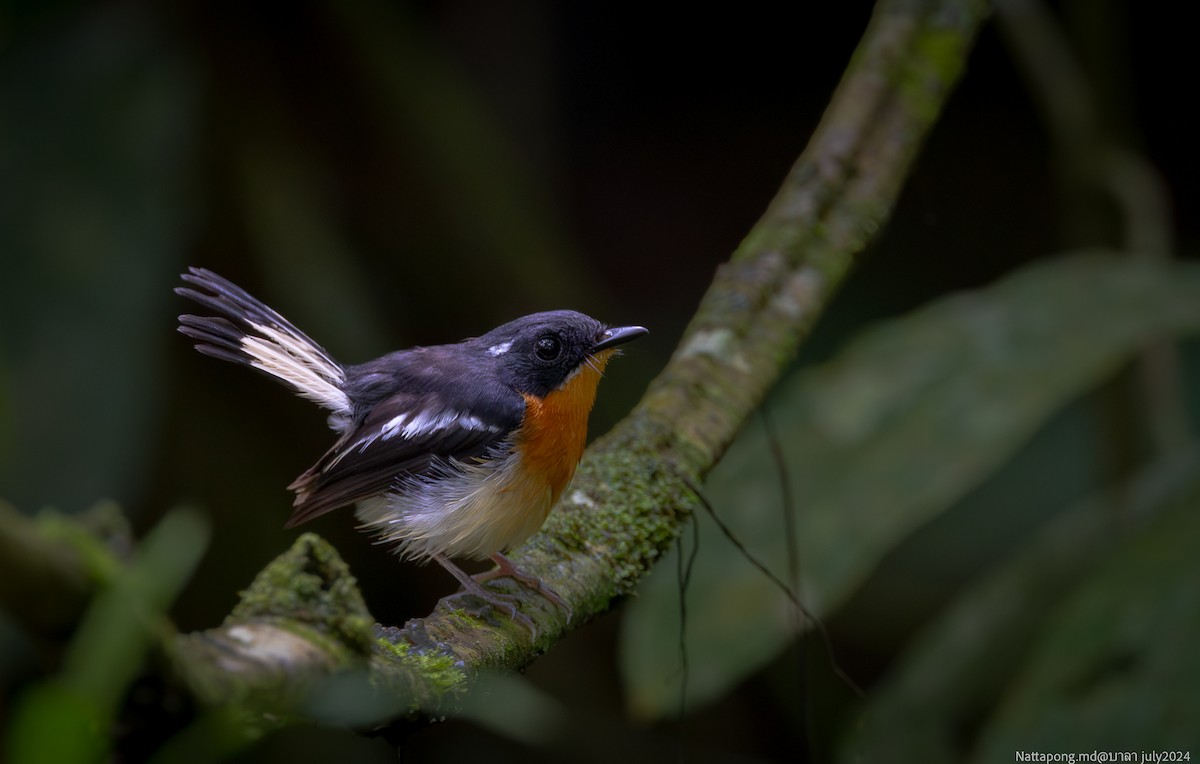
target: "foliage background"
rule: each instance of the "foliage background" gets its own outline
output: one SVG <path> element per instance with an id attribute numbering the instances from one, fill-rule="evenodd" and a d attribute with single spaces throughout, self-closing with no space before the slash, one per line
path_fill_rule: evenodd
<path id="1" fill-rule="evenodd" d="M 609 373 L 592 426 L 601 432 L 629 407 L 671 349 L 712 273 L 758 217 L 807 139 L 869 17 L 871 3 L 810 4 L 785 10 L 763 4 L 715 10 L 620 8 L 598 3 L 83 3 L 66 0 L 0 8 L 0 477 L 0 497 L 25 510 L 80 511 L 101 498 L 116 499 L 142 531 L 180 501 L 200 506 L 212 519 L 212 545 L 170 615 L 182 630 L 212 626 L 229 611 L 239 589 L 297 533 L 280 530 L 290 499 L 282 487 L 329 443 L 319 414 L 261 379 L 196 356 L 174 332 L 174 276 L 189 263 L 213 268 L 266 299 L 349 363 L 401 346 L 458 339 L 525 312 L 564 306 L 654 329 Z M 1067 249 L 1124 245 L 1119 216 L 1110 202 L 1073 174 L 1070 145 L 1055 142 L 995 27 L 980 38 L 964 81 L 932 136 L 893 217 L 796 362 L 807 369 L 836 356 L 857 333 L 961 289 L 985 287 L 1019 267 Z M 827 616 L 842 664 L 870 693 L 888 686 L 909 649 L 970 584 L 1031 546 L 1048 516 L 1114 486 L 1155 460 L 1134 372 L 1099 369 L 1076 384 L 1086 395 L 1063 400 L 998 474 L 980 473 L 971 493 L 891 545 L 873 573 Z M 609 738 L 650 754 L 680 745 L 760 758 L 827 757 L 861 706 L 828 676 L 827 658 L 806 641 L 807 694 L 796 689 L 796 653 L 763 652 L 718 695 L 695 703 L 684 725 L 649 719 L 636 700 L 637 673 L 619 675 L 620 611 L 568 639 L 530 669 L 528 679 L 577 719 L 599 720 Z M 1196 253 L 1197 167 L 1178 76 L 1187 48 L 1184 26 L 1156 4 L 1064 2 L 1054 8 L 1094 88 L 1104 130 L 1157 166 L 1168 191 L 1176 253 Z M 349 559 L 376 619 L 391 624 L 425 612 L 451 585 L 439 571 L 398 565 L 338 516 L 314 524 Z M 467 722 L 452 722 L 415 734 L 405 745 L 413 754 L 531 756 L 526 744 Z M 270 737 L 245 755 L 256 760 L 326 750 L 384 761 L 394 755 L 386 743 L 319 728 L 298 728 Z M 0 619 L 0 669 L 8 693 L 41 671 L 28 635 Z M 1020 716 L 1012 687 L 984 699 L 963 737 L 987 752 L 979 718 Z M 1196 353 L 1185 345 L 1182 420 L 1195 429 Z M 1167 694 L 1159 682 L 1130 690 L 1115 684 L 1130 709 Z M 670 645 L 678 626 L 665 620 L 642 625 Z M 774 474 L 740 476 L 760 489 Z M 1135 746 L 1167 748 L 1173 741 L 1150 739 Z"/>

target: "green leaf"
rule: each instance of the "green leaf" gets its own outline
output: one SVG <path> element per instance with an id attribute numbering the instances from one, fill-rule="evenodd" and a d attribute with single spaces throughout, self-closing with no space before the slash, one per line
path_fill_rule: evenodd
<path id="1" fill-rule="evenodd" d="M 1047 627 L 1081 583 L 1124 551 L 1132 531 L 1143 528 L 1162 515 L 1195 506 L 1200 496 L 1200 452 L 1194 449 L 1149 467 L 1120 488 L 1121 512 L 1114 515 L 1111 493 L 1091 499 L 1062 514 L 1001 567 L 965 589 L 946 613 L 915 637 L 891 674 L 872 694 L 872 700 L 841 754 L 842 761 L 887 759 L 950 763 L 966 760 L 975 742 L 962 731 L 973 729 L 995 712 L 994 706 L 1022 671 Z M 1066 739 L 1057 736 L 1040 747 L 1025 739 L 1014 750 L 1065 750 Z M 1099 746 L 1100 734 L 1076 742 L 1075 750 Z M 1122 586 L 1107 592 L 1118 600 Z M 1086 586 L 1094 589 L 1101 576 Z M 1144 740 L 1166 740 L 1149 735 Z"/>
<path id="2" fill-rule="evenodd" d="M 1030 659 L 1014 678 L 999 713 L 983 732 L 977 751 L 979 761 L 997 761 L 1011 757 L 1016 750 L 1200 751 L 1200 651 L 1200 554 L 1196 554 L 1200 530 L 1200 497 L 1193 493 L 1189 500 L 1162 517 L 1115 554 L 1104 558 L 1102 569 L 1062 603 L 1050 619 Z"/>
<path id="3" fill-rule="evenodd" d="M 1200 329 L 1200 269 L 1189 265 L 1159 265 L 1132 258 L 1089 253 L 1035 264 L 987 289 L 947 298 L 866 334 L 828 364 L 796 374 L 783 383 L 771 408 L 794 491 L 804 599 L 810 609 L 825 613 L 845 599 L 891 549 L 994 472 L 1058 408 L 1105 377 L 1149 338 Z M 689 705 L 709 701 L 771 660 L 793 636 L 796 623 L 783 596 L 699 515 L 702 550 L 688 595 Z M 674 561 L 666 560 L 650 578 L 627 611 L 622 638 L 621 662 L 631 708 L 644 716 L 660 716 L 676 705 L 678 693 L 678 594 Z M 754 554 L 780 574 L 787 569 L 778 477 L 760 428 L 747 429 L 709 479 L 708 493 L 717 509 Z"/>
<path id="4" fill-rule="evenodd" d="M 112 584 L 95 597 L 64 655 L 60 675 L 33 686 L 17 701 L 4 749 L 8 762 L 53 761 L 57 762 L 92 761 L 108 746 L 108 736 L 121 698 L 138 670 L 147 651 L 159 637 L 169 633 L 163 614 L 190 577 L 207 544 L 208 526 L 202 515 L 183 509 L 168 513 L 143 541 L 132 566 L 119 572 Z M 57 728 L 62 736 L 82 736 L 76 741 L 55 738 Z"/>
<path id="5" fill-rule="evenodd" d="M 23 693 L 14 709 L 4 747 L 6 760 L 18 764 L 48 762 L 67 764 L 103 761 L 108 743 L 103 721 L 92 704 L 56 682 L 49 681 L 37 684 Z"/>

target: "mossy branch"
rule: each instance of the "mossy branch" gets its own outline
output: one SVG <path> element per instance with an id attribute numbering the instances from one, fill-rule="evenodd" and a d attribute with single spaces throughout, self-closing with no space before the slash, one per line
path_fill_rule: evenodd
<path id="1" fill-rule="evenodd" d="M 771 388 L 854 261 L 886 219 L 919 148 L 957 80 L 987 7 L 983 0 L 884 0 L 879 6 L 817 130 L 765 214 L 717 274 L 672 358 L 631 415 L 589 449 L 572 485 L 540 534 L 512 556 L 519 565 L 540 577 L 574 607 L 572 620 L 538 595 L 505 581 L 539 629 L 536 638 L 505 614 L 475 610 L 481 604 L 463 593 L 443 599 L 432 614 L 395 629 L 375 626 L 346 567 L 327 544 L 309 533 L 263 572 L 222 627 L 177 638 L 171 651 L 174 664 L 199 697 L 215 705 L 243 701 L 274 716 L 304 710 L 294 705 L 318 682 L 359 672 L 393 713 L 451 706 L 481 669 L 523 666 L 567 631 L 606 611 L 649 570 L 680 531 L 695 501 L 687 484 L 700 483 Z"/>

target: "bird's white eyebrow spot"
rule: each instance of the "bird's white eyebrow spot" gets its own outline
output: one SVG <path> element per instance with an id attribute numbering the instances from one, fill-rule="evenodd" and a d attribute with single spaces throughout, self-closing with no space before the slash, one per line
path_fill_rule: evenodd
<path id="1" fill-rule="evenodd" d="M 487 349 L 487 353 L 491 356 L 496 357 L 508 352 L 511 348 L 513 342 L 509 341 L 492 346 Z"/>

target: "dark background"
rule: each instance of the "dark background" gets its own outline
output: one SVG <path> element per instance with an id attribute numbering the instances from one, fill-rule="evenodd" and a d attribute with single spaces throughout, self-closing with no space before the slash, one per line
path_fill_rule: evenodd
<path id="1" fill-rule="evenodd" d="M 653 7 L 604 3 L 78 3 L 9 3 L 0 14 L 0 497 L 29 512 L 48 506 L 75 513 L 106 497 L 118 501 L 140 532 L 181 501 L 201 507 L 213 521 L 212 547 L 171 614 L 184 631 L 216 625 L 257 571 L 307 529 L 327 537 L 350 562 L 376 619 L 390 625 L 424 613 L 454 585 L 440 569 L 402 565 L 355 530 L 348 511 L 284 532 L 291 497 L 284 487 L 332 442 L 320 413 L 262 378 L 197 355 L 174 331 L 175 315 L 189 307 L 170 292 L 185 265 L 207 266 L 248 288 L 351 364 L 402 346 L 453 341 L 532 311 L 570 306 L 611 322 L 646 324 L 652 332 L 609 369 L 591 425 L 600 434 L 630 408 L 670 352 L 711 277 L 761 214 L 815 126 L 871 14 L 868 2 Z M 1063 205 L 1062 160 L 996 28 L 982 33 L 963 79 L 915 167 L 890 224 L 865 255 L 801 356 L 802 364 L 826 358 L 855 330 L 957 289 L 983 286 L 1027 261 L 1080 245 L 1114 243 L 1110 228 L 1074 224 Z M 1195 253 L 1197 188 L 1188 27 L 1163 3 L 1071 2 L 1054 7 L 1095 85 L 1105 129 L 1154 163 L 1169 188 L 1180 255 Z M 573 708 L 610 720 L 633 739 L 669 749 L 677 729 L 622 724 L 621 691 L 612 658 L 618 612 L 572 636 L 528 670 L 531 678 Z M 717 750 L 785 759 L 803 745 L 805 733 L 778 702 L 766 674 L 697 716 L 685 735 Z M 333 731 L 302 727 L 268 739 L 250 758 L 327 750 L 388 761 L 388 745 Z M 847 618 L 841 633 L 852 672 L 868 683 L 908 635 L 906 619 L 870 625 L 870 639 L 855 633 L 861 619 Z M 414 754 L 536 755 L 468 725 L 454 722 L 419 733 L 407 745 Z M 11 685 L 30 675 L 17 648 L 1 668 Z"/>

